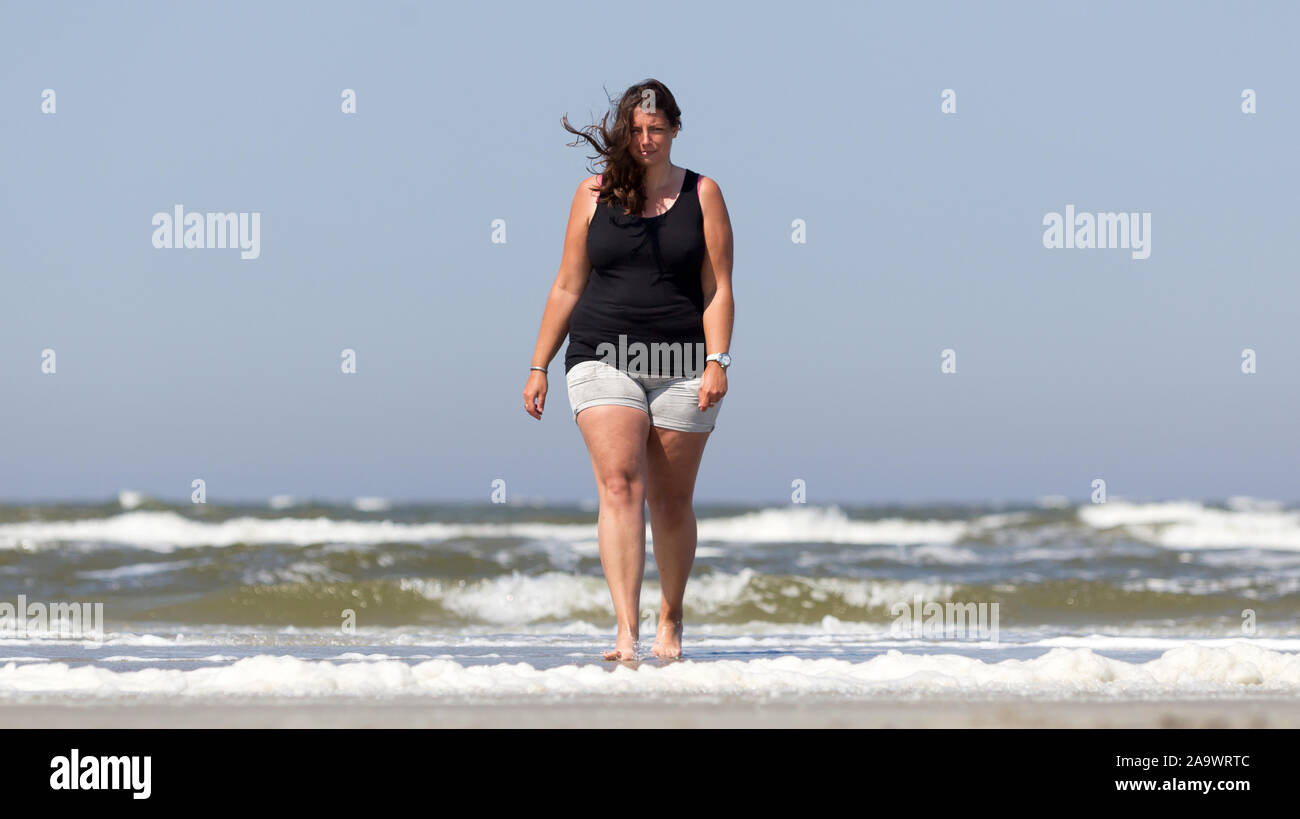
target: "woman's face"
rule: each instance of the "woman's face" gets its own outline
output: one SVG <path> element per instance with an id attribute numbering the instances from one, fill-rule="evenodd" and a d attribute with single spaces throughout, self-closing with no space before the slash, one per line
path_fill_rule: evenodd
<path id="1" fill-rule="evenodd" d="M 638 107 L 633 110 L 633 123 L 630 141 L 630 150 L 634 157 L 647 166 L 662 163 L 668 163 L 672 140 L 676 135 L 676 129 L 669 128 L 667 117 L 660 111 L 649 113 Z"/>

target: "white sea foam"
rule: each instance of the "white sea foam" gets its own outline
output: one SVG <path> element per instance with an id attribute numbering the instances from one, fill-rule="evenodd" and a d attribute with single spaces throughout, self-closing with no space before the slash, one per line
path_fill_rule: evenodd
<path id="1" fill-rule="evenodd" d="M 838 506 L 827 507 L 799 506 L 769 508 L 725 518 L 706 518 L 698 522 L 699 540 L 760 543 L 801 542 L 871 544 L 952 543 L 972 529 L 972 523 L 965 521 L 937 521 L 901 519 L 851 520 Z"/>
<path id="2" fill-rule="evenodd" d="M 48 647 L 59 653 L 52 656 L 105 661 L 92 653 L 79 657 L 77 651 L 111 646 L 128 651 L 133 648 L 149 649 L 155 658 L 195 659 L 194 647 L 214 652 L 249 651 L 358 650 L 415 649 L 536 648 L 540 646 L 602 647 L 612 636 L 613 624 L 574 620 L 557 623 L 511 625 L 507 631 L 498 626 L 477 625 L 454 628 L 431 628 L 426 626 L 358 627 L 353 634 L 341 635 L 337 628 L 260 628 L 217 626 L 185 626 L 174 632 L 107 632 L 103 643 L 51 638 L 0 638 L 0 643 L 0 662 L 50 660 L 52 655 L 35 653 Z M 839 646 L 861 651 L 884 647 L 953 646 L 953 641 L 902 639 L 891 633 L 889 621 L 841 621 L 829 615 L 814 623 L 795 624 L 754 621 L 725 624 L 687 624 L 687 648 L 710 647 L 724 649 L 763 647 L 788 652 Z M 1108 626 L 1101 632 L 1063 634 L 1059 628 L 1043 626 L 1002 627 L 998 644 L 987 641 L 958 641 L 963 649 L 994 653 L 1040 647 L 1085 647 L 1100 650 L 1151 650 L 1188 644 L 1223 645 L 1243 640 L 1238 629 L 1223 629 L 1224 637 L 1207 637 L 1203 631 L 1189 631 L 1173 622 Z M 1267 626 L 1249 644 L 1280 651 L 1300 651 L 1300 626 Z M 643 610 L 643 629 L 653 628 L 653 610 Z M 121 654 L 118 660 L 143 655 Z"/>
<path id="3" fill-rule="evenodd" d="M 1057 647 L 1034 659 L 991 662 L 949 653 L 907 654 L 894 650 L 862 662 L 789 656 L 746 660 L 683 661 L 666 665 L 616 666 L 612 671 L 597 663 L 537 669 L 525 662 L 467 666 L 446 658 L 409 664 L 394 660 L 336 662 L 304 660 L 288 656 L 260 655 L 215 668 L 117 671 L 91 666 L 72 667 L 65 663 L 7 664 L 0 668 L 0 697 L 12 699 L 41 695 L 113 698 L 131 695 L 189 698 L 240 696 L 312 697 L 402 697 L 491 699 L 502 697 L 584 699 L 607 697 L 672 698 L 703 696 L 750 700 L 792 695 L 853 699 L 916 694 L 1064 697 L 1079 695 L 1128 699 L 1265 694 L 1284 696 L 1300 695 L 1300 654 L 1268 650 L 1242 641 L 1221 646 L 1181 645 L 1148 662 L 1131 663 L 1102 656 L 1087 648 Z"/>
<path id="4" fill-rule="evenodd" d="M 1238 499 L 1237 505 L 1242 511 L 1210 508 L 1193 501 L 1178 501 L 1158 503 L 1133 503 L 1113 500 L 1103 504 L 1082 505 L 1077 513 L 1080 520 L 1097 529 L 1119 529 L 1131 537 L 1165 547 L 1179 549 L 1203 549 L 1247 547 L 1300 550 L 1300 512 L 1281 511 L 1275 506 L 1256 501 L 1245 505 Z"/>
<path id="5" fill-rule="evenodd" d="M 1096 528 L 1110 528 L 1118 526 L 1166 522 L 1178 519 L 1187 519 L 1205 510 L 1204 505 L 1194 501 L 1174 501 L 1150 503 L 1135 503 L 1117 499 L 1112 499 L 1104 503 L 1080 505 L 1076 513 L 1081 520 Z"/>
<path id="6" fill-rule="evenodd" d="M 69 521 L 49 521 L 0 524 L 0 548 L 29 548 L 65 542 L 124 544 L 166 553 L 180 547 L 232 545 L 238 543 L 287 543 L 301 545 L 335 542 L 359 544 L 393 541 L 438 541 L 458 536 L 473 535 L 508 534 L 503 526 L 431 523 L 419 524 L 401 524 L 390 522 L 337 521 L 321 518 L 302 519 L 296 518 L 263 519 L 247 517 L 213 523 L 191 520 L 171 511 L 135 511 L 107 518 Z"/>
<path id="7" fill-rule="evenodd" d="M 95 658 L 95 662 L 102 663 L 158 663 L 185 662 L 228 663 L 238 661 L 240 657 L 232 655 L 215 654 L 201 657 L 196 657 L 180 655 L 147 657 L 130 655 L 118 655 Z"/>
<path id="8" fill-rule="evenodd" d="M 1189 645 L 1187 638 L 1151 636 L 1136 634 L 1092 634 L 1085 635 L 1061 635 L 1032 640 L 1024 643 L 1024 647 L 1053 647 L 1086 648 L 1100 650 L 1167 650 Z M 1300 653 L 1300 638 L 1269 638 L 1253 637 L 1248 640 L 1248 645 L 1279 652 Z M 1243 643 L 1242 637 L 1226 638 L 1198 638 L 1192 641 L 1196 646 L 1226 648 Z"/>
<path id="9" fill-rule="evenodd" d="M 1255 498 L 1248 496 L 1233 496 L 1227 499 L 1226 504 L 1235 511 L 1249 512 L 1262 511 L 1282 511 L 1286 505 L 1276 500 Z"/>
<path id="10" fill-rule="evenodd" d="M 1263 572 L 1255 575 L 1242 575 L 1215 578 L 1191 576 L 1167 577 L 1135 577 L 1119 582 L 1120 587 L 1127 591 L 1149 591 L 1170 594 L 1218 595 L 1234 595 L 1255 599 L 1266 597 L 1272 598 L 1300 592 L 1300 577 L 1293 573 L 1286 575 L 1275 573 Z"/>
<path id="11" fill-rule="evenodd" d="M 426 579 L 401 580 L 401 588 L 439 602 L 447 609 L 476 622 L 502 624 L 523 624 L 547 619 L 562 620 L 609 609 L 609 588 L 603 577 L 550 572 L 532 577 L 515 572 L 474 581 Z M 950 600 L 954 588 L 952 584 L 880 580 L 861 578 L 799 577 L 786 579 L 785 597 L 802 599 L 805 609 L 836 596 L 847 605 L 864 610 L 891 606 L 898 601 L 910 603 L 917 594 L 929 602 Z M 748 567 L 735 574 L 715 572 L 693 577 L 689 583 L 687 605 L 694 616 L 702 617 L 748 605 L 770 613 L 778 610 L 770 591 L 754 586 L 766 578 Z M 655 601 L 661 592 L 656 580 L 646 578 L 641 597 Z"/>
<path id="12" fill-rule="evenodd" d="M 190 546 L 227 546 L 238 543 L 284 543 L 304 545 L 319 543 L 375 544 L 385 542 L 433 542 L 472 537 L 524 538 L 541 542 L 556 541 L 594 553 L 597 545 L 595 522 L 576 524 L 532 522 L 506 523 L 398 523 L 390 521 L 342 521 L 323 518 L 237 518 L 219 522 L 194 521 L 170 511 L 137 510 L 105 518 L 64 521 L 29 521 L 0 524 L 0 548 L 35 548 L 62 542 L 125 544 L 163 552 Z M 971 533 L 979 533 L 1026 518 L 1026 513 L 990 515 L 968 521 L 913 520 L 898 518 L 871 520 L 851 520 L 838 506 L 820 507 L 793 505 L 727 517 L 701 519 L 698 524 L 699 540 L 736 543 L 950 544 Z M 647 521 L 646 543 L 654 541 Z"/>
<path id="13" fill-rule="evenodd" d="M 77 572 L 77 576 L 85 579 L 113 580 L 131 577 L 140 577 L 176 571 L 198 565 L 201 561 L 195 560 L 173 560 L 161 562 L 146 562 L 131 564 L 103 570 L 88 570 Z"/>

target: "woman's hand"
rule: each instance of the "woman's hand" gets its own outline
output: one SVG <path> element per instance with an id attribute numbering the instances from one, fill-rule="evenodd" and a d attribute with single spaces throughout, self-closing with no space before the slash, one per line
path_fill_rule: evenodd
<path id="1" fill-rule="evenodd" d="M 541 419 L 544 408 L 548 384 L 547 374 L 540 370 L 531 370 L 523 392 L 525 404 L 525 411 L 536 419 Z"/>
<path id="2" fill-rule="evenodd" d="M 725 371 L 717 361 L 709 361 L 702 376 L 699 391 L 699 409 L 703 411 L 719 402 L 727 391 L 727 379 Z"/>

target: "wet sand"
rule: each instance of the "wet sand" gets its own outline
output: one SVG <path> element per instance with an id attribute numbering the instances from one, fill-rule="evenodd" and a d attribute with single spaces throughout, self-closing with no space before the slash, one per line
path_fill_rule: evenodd
<path id="1" fill-rule="evenodd" d="M 354 700 L 287 704 L 190 702 L 123 704 L 0 704 L 0 728 L 588 728 L 611 727 L 658 728 L 1300 728 L 1300 700 L 1189 700 L 1100 703 L 1031 701 L 810 703 L 806 704 L 659 704 L 594 702 L 590 704 L 451 705 L 416 702 L 361 703 Z"/>

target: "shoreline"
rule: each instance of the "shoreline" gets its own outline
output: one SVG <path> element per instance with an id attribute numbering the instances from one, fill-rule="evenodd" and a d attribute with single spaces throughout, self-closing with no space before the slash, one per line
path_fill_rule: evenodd
<path id="1" fill-rule="evenodd" d="M 507 704 L 446 705 L 416 702 L 366 703 L 343 700 L 295 704 L 156 701 L 138 703 L 0 704 L 0 729 L 192 728 L 860 728 L 1169 728 L 1173 729 L 1300 728 L 1300 699 L 1190 700 L 1127 701 L 1110 703 L 1033 700 L 828 702 L 764 704 L 673 703 Z"/>

